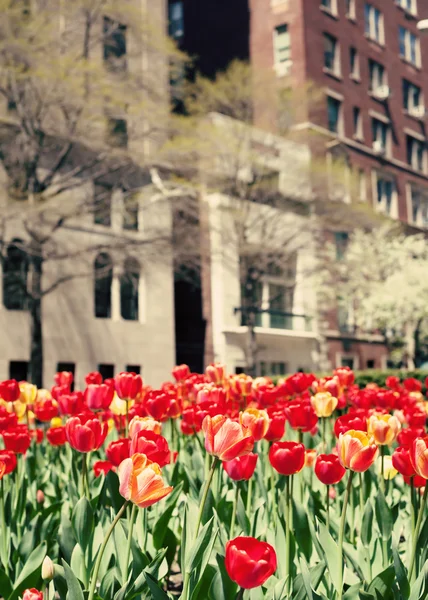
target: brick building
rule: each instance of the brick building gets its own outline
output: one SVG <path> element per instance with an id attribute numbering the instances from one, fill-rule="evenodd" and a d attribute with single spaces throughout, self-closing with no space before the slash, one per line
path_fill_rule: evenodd
<path id="1" fill-rule="evenodd" d="M 251 0 L 231 3 L 215 2 L 215 18 L 206 18 L 213 2 L 204 2 L 204 11 L 195 9 L 202 3 L 193 0 L 170 3 L 170 15 L 179 16 L 181 25 L 177 39 L 182 48 L 197 57 L 196 66 L 209 77 L 235 58 L 249 59 L 256 69 L 274 72 L 279 81 L 295 90 L 311 84 L 317 91 L 318 101 L 303 101 L 293 128 L 310 147 L 313 160 L 325 159 L 328 171 L 334 172 L 335 162 L 344 166 L 344 180 L 338 189 L 335 181 L 328 193 L 349 202 L 354 199 L 370 204 L 375 211 L 421 228 L 428 226 L 428 162 L 426 144 L 427 111 L 424 102 L 428 95 L 428 71 L 424 62 L 428 60 L 428 36 L 419 35 L 418 21 L 428 18 L 428 4 L 422 0 Z M 381 336 L 357 334 L 346 316 L 344 320 L 339 311 L 331 317 L 328 327 L 329 357 L 332 366 L 348 364 L 358 368 L 385 367 L 387 359 Z M 263 91 L 255 89 L 255 125 L 262 126 L 272 122 L 271 115 L 266 119 Z M 349 232 L 333 229 L 330 234 L 341 249 Z M 217 43 L 207 45 L 209 39 Z"/>

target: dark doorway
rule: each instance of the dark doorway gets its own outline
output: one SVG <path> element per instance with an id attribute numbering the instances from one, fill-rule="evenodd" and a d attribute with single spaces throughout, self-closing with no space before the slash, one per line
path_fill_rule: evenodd
<path id="1" fill-rule="evenodd" d="M 178 279 L 175 282 L 175 324 L 176 346 L 176 364 L 187 364 L 192 372 L 203 373 L 204 363 L 205 322 L 202 316 L 202 297 L 200 285 L 194 284 L 184 280 Z"/>

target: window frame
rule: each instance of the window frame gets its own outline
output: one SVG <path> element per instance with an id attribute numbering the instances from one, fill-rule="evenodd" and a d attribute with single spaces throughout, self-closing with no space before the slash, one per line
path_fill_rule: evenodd
<path id="1" fill-rule="evenodd" d="M 391 125 L 389 121 L 384 120 L 380 119 L 376 116 L 371 115 L 371 117 L 372 145 L 377 141 L 382 141 L 385 153 L 388 158 L 391 154 Z M 380 140 L 377 134 L 380 128 L 382 131 L 382 139 Z"/>
<path id="2" fill-rule="evenodd" d="M 324 54 L 324 71 L 337 77 L 341 77 L 341 71 L 340 48 L 340 44 L 337 38 L 328 32 L 323 32 Z M 333 42 L 333 53 L 332 67 L 328 66 L 326 59 L 328 52 L 326 46 L 326 42 Z"/>
<path id="3" fill-rule="evenodd" d="M 363 141 L 364 139 L 364 134 L 363 117 L 362 113 L 361 108 L 357 106 L 353 106 L 353 136 L 356 140 Z M 357 114 L 357 120 L 355 117 Z"/>
<path id="4" fill-rule="evenodd" d="M 330 132 L 336 135 L 343 135 L 343 101 L 327 93 L 326 98 L 327 96 L 327 127 Z M 330 129 L 330 121 L 329 102 L 331 101 L 337 103 L 338 107 L 337 118 L 337 126 L 336 130 Z"/>
<path id="5" fill-rule="evenodd" d="M 347 0 L 346 11 L 346 17 L 351 20 L 354 21 L 356 20 L 356 11 L 355 0 Z"/>
<path id="6" fill-rule="evenodd" d="M 411 31 L 407 28 L 399 24 L 399 55 L 401 59 L 417 68 L 421 68 L 421 52 L 420 37 Z M 402 34 L 404 34 L 404 54 L 402 51 Z M 412 47 L 412 44 L 413 40 L 415 44 L 414 50 Z M 413 58 L 413 51 L 414 53 L 414 61 Z"/>
<path id="7" fill-rule="evenodd" d="M 349 46 L 349 59 L 350 77 L 354 80 L 360 80 L 361 76 L 360 67 L 360 56 L 358 50 L 355 46 Z M 351 61 L 354 57 L 354 62 Z"/>
<path id="8" fill-rule="evenodd" d="M 371 58 L 368 59 L 369 73 L 369 92 L 373 93 L 379 88 L 384 86 L 388 86 L 388 82 L 387 71 L 383 64 Z"/>
<path id="9" fill-rule="evenodd" d="M 382 46 L 386 45 L 385 44 L 385 36 L 384 17 L 382 12 L 378 8 L 367 2 L 366 2 L 364 6 L 364 28 L 365 36 L 372 41 Z M 376 26 L 376 18 L 377 14 L 379 18 Z"/>
<path id="10" fill-rule="evenodd" d="M 422 174 L 426 173 L 426 143 L 417 137 L 410 134 L 411 133 L 406 132 L 406 156 L 407 164 L 414 170 Z M 410 144 L 410 155 L 409 152 L 409 142 Z"/>
<path id="11" fill-rule="evenodd" d="M 273 56 L 274 68 L 279 76 L 288 75 L 292 64 L 292 56 L 290 28 L 288 23 L 283 23 L 276 26 L 273 31 Z M 281 37 L 285 40 L 281 42 Z M 286 45 L 283 44 L 287 41 Z"/>
<path id="12" fill-rule="evenodd" d="M 385 214 L 392 218 L 398 218 L 398 193 L 396 180 L 394 176 L 380 171 L 374 170 L 374 198 L 376 203 L 375 208 L 378 212 Z M 390 196 L 389 209 L 388 208 L 388 198 L 386 184 L 391 185 L 391 192 Z M 379 183 L 382 182 L 382 187 L 383 187 L 381 196 L 379 198 Z"/>
<path id="13" fill-rule="evenodd" d="M 409 182 L 408 187 L 408 199 L 409 197 L 408 213 L 411 218 L 410 223 L 421 228 L 428 228 L 428 192 L 425 190 Z M 415 216 L 414 203 L 414 192 L 418 197 L 419 195 L 417 208 Z"/>

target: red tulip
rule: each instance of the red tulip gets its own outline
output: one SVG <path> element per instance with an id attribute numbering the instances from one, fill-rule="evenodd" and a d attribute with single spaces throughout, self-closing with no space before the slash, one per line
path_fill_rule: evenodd
<path id="1" fill-rule="evenodd" d="M 412 485 L 416 488 L 421 488 L 426 486 L 427 480 L 424 478 L 418 475 L 411 476 L 407 476 L 403 475 L 403 478 L 406 484 L 409 485 L 414 484 Z"/>
<path id="2" fill-rule="evenodd" d="M 309 400 L 296 399 L 287 403 L 284 408 L 287 419 L 293 429 L 296 429 L 305 432 L 311 431 L 315 427 L 318 422 L 318 418 Z"/>
<path id="3" fill-rule="evenodd" d="M 188 366 L 189 365 L 183 364 L 181 365 L 175 366 L 172 371 L 172 374 L 176 381 L 178 382 L 186 380 L 187 378 L 190 374 L 190 370 Z"/>
<path id="4" fill-rule="evenodd" d="M 403 475 L 407 476 L 411 476 L 415 475 L 415 469 L 414 469 L 410 459 L 410 452 L 409 448 L 403 447 L 399 447 L 394 450 L 392 456 L 392 465 L 397 471 Z"/>
<path id="5" fill-rule="evenodd" d="M 393 376 L 388 376 L 386 379 L 385 384 L 387 387 L 393 390 L 395 390 L 399 388 L 400 386 L 400 381 L 399 377 Z"/>
<path id="6" fill-rule="evenodd" d="M 25 454 L 29 447 L 31 443 L 31 436 L 27 428 L 18 426 L 14 428 L 7 431 L 2 432 L 5 448 L 19 454 Z"/>
<path id="7" fill-rule="evenodd" d="M 354 413 L 348 413 L 337 418 L 334 425 L 334 432 L 337 438 L 342 433 L 344 433 L 350 430 L 357 430 L 367 432 L 367 418 Z"/>
<path id="8" fill-rule="evenodd" d="M 120 399 L 129 401 L 130 400 L 134 400 L 138 397 L 141 392 L 142 388 L 142 379 L 140 375 L 130 372 L 121 372 L 115 376 L 115 386 L 116 392 Z"/>
<path id="9" fill-rule="evenodd" d="M 411 463 L 417 475 L 428 479 L 428 436 L 416 438 L 413 442 L 410 448 L 409 454 Z"/>
<path id="10" fill-rule="evenodd" d="M 223 462 L 223 467 L 231 479 L 236 481 L 245 480 L 249 480 L 253 476 L 256 466 L 258 458 L 258 454 L 251 453 L 250 454 L 243 456 L 238 457 L 232 460 Z"/>
<path id="11" fill-rule="evenodd" d="M 13 402 L 19 399 L 20 395 L 20 390 L 18 382 L 14 379 L 11 379 L 0 382 L 0 397 L 7 402 Z"/>
<path id="12" fill-rule="evenodd" d="M 85 382 L 87 386 L 91 384 L 96 384 L 98 385 L 103 383 L 103 379 L 101 373 L 97 372 L 99 371 L 95 371 L 87 374 L 85 378 Z"/>
<path id="13" fill-rule="evenodd" d="M 403 385 L 405 389 L 409 392 L 421 392 L 422 388 L 422 382 L 421 382 L 414 378 L 408 378 L 403 381 Z"/>
<path id="14" fill-rule="evenodd" d="M 106 447 L 106 456 L 109 461 L 115 466 L 119 466 L 121 462 L 130 456 L 129 450 L 130 446 L 130 440 L 127 438 L 113 441 Z"/>
<path id="15" fill-rule="evenodd" d="M 273 467 L 282 475 L 292 475 L 299 472 L 303 469 L 305 462 L 305 448 L 303 444 L 289 441 L 284 442 L 274 442 L 269 451 L 269 459 Z"/>
<path id="16" fill-rule="evenodd" d="M 280 411 L 274 406 L 267 408 L 268 414 L 270 418 L 270 423 L 269 428 L 265 436 L 266 440 L 271 442 L 280 440 L 284 436 L 285 432 L 285 426 L 286 418 L 284 412 Z"/>
<path id="17" fill-rule="evenodd" d="M 57 398 L 57 400 L 60 412 L 63 415 L 76 415 L 83 411 L 84 403 L 84 399 L 83 395 L 81 391 L 75 391 L 75 392 L 64 394 L 60 394 Z"/>
<path id="18" fill-rule="evenodd" d="M 109 384 L 104 383 L 102 384 L 89 384 L 86 389 L 84 395 L 85 400 L 87 405 L 89 409 L 94 411 L 99 410 L 104 410 L 108 409 L 113 399 L 114 393 L 114 389 Z"/>
<path id="19" fill-rule="evenodd" d="M 254 439 L 248 430 L 238 423 L 222 415 L 217 415 L 214 417 L 207 415 L 202 424 L 202 428 L 205 435 L 205 447 L 208 453 L 218 457 L 223 461 L 228 461 L 238 457 L 243 456 L 252 452 L 254 445 Z"/>
<path id="20" fill-rule="evenodd" d="M 46 398 L 48 399 L 36 400 L 34 407 L 34 413 L 36 418 L 40 421 L 45 422 L 49 422 L 53 418 L 58 415 L 58 404 L 56 400 Z"/>
<path id="21" fill-rule="evenodd" d="M 245 589 L 251 589 L 263 585 L 270 576 L 276 571 L 277 565 L 277 557 L 274 549 L 270 544 L 258 540 L 252 537 L 245 537 L 243 536 L 227 542 L 226 546 L 225 567 L 230 578 L 241 587 Z"/>
<path id="22" fill-rule="evenodd" d="M 346 387 L 351 386 L 354 382 L 355 376 L 352 370 L 348 367 L 340 367 L 334 370 L 334 374 L 339 380 L 341 386 Z"/>
<path id="23" fill-rule="evenodd" d="M 106 475 L 109 471 L 114 470 L 114 466 L 111 462 L 107 461 L 103 461 L 99 460 L 94 463 L 93 468 L 94 473 L 95 477 L 99 477 L 102 473 Z"/>
<path id="24" fill-rule="evenodd" d="M 264 438 L 269 428 L 270 423 L 270 419 L 267 411 L 249 407 L 239 414 L 240 422 L 242 426 L 247 428 L 256 442 Z"/>
<path id="25" fill-rule="evenodd" d="M 145 430 L 140 431 L 132 438 L 130 446 L 129 455 L 140 454 L 146 455 L 148 459 L 162 467 L 170 463 L 171 453 L 166 439 L 153 431 Z"/>
<path id="26" fill-rule="evenodd" d="M 66 426 L 62 426 L 58 427 L 49 428 L 46 432 L 46 436 L 49 443 L 53 446 L 60 446 L 64 445 L 67 441 L 66 430 Z"/>
<path id="27" fill-rule="evenodd" d="M 406 447 L 410 447 L 413 441 L 418 437 L 423 437 L 425 433 L 424 428 L 407 428 L 401 430 L 397 437 L 397 441 L 399 446 Z"/>
<path id="28" fill-rule="evenodd" d="M 345 474 L 346 470 L 341 464 L 337 455 L 333 454 L 322 454 L 317 457 L 314 470 L 316 475 L 321 482 L 327 485 L 337 484 L 342 479 Z"/>
<path id="29" fill-rule="evenodd" d="M 32 429 L 28 430 L 30 435 L 31 439 L 35 441 L 36 444 L 41 444 L 43 441 L 44 437 L 44 433 L 43 429 L 37 428 L 36 429 Z"/>
<path id="30" fill-rule="evenodd" d="M 0 406 L 0 432 L 8 429 L 16 427 L 18 423 L 18 419 L 16 414 L 8 412 L 4 406 Z"/>
<path id="31" fill-rule="evenodd" d="M 12 472 L 16 469 L 17 465 L 17 460 L 16 456 L 14 452 L 9 450 L 0 450 L 0 461 L 2 461 L 5 465 L 5 470 L 4 475 L 8 474 Z"/>
<path id="32" fill-rule="evenodd" d="M 67 438 L 71 446 L 78 451 L 84 453 L 96 450 L 103 444 L 108 432 L 108 424 L 106 423 L 101 424 L 98 419 L 90 419 L 86 420 L 79 417 L 72 417 L 66 424 L 66 432 Z"/>
<path id="33" fill-rule="evenodd" d="M 144 401 L 145 408 L 149 416 L 158 421 L 165 422 L 168 418 L 178 416 L 181 411 L 179 410 L 176 398 L 171 396 L 171 394 L 160 391 L 150 391 Z"/>
<path id="34" fill-rule="evenodd" d="M 214 363 L 207 366 L 205 372 L 207 379 L 211 382 L 218 385 L 222 385 L 224 381 L 226 373 L 225 365 L 220 363 Z"/>
<path id="35" fill-rule="evenodd" d="M 30 588 L 25 590 L 23 595 L 22 600 L 43 600 L 43 593 L 35 588 Z"/>

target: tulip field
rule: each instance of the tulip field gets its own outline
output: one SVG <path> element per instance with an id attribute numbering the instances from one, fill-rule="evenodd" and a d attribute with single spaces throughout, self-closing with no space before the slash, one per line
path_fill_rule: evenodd
<path id="1" fill-rule="evenodd" d="M 203 375 L 191 373 L 185 364 L 174 368 L 171 381 L 154 390 L 144 384 L 139 374 L 121 373 L 103 381 L 99 372 L 88 373 L 84 390 L 74 390 L 72 373 L 58 372 L 52 389 L 38 389 L 28 382 L 0 381 L 0 600 L 263 600 L 422 600 L 428 597 L 428 536 L 427 495 L 428 463 L 427 404 L 420 381 L 389 376 L 384 388 L 372 383 L 360 389 L 350 368 L 343 367 L 320 379 L 311 374 L 297 373 L 274 383 L 268 378 L 226 374 L 224 365 L 212 364 Z"/>

